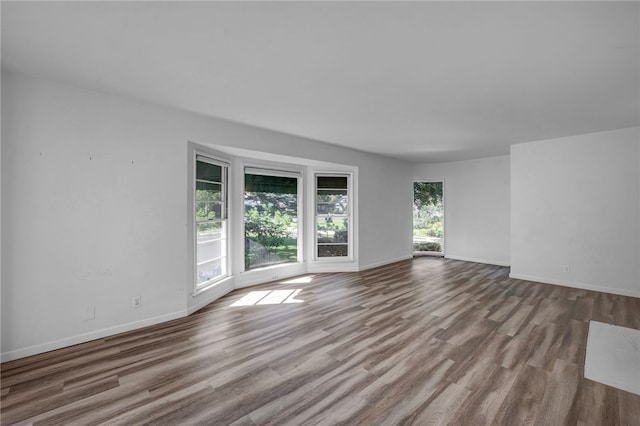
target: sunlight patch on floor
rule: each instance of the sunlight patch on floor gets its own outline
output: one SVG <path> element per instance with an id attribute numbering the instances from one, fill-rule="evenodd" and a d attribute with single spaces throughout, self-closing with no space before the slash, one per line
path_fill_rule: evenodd
<path id="1" fill-rule="evenodd" d="M 280 290 L 271 290 L 251 291 L 230 305 L 232 307 L 242 306 L 263 305 L 288 304 L 301 303 L 305 300 L 296 299 L 297 296 L 303 289 L 284 289 Z"/>

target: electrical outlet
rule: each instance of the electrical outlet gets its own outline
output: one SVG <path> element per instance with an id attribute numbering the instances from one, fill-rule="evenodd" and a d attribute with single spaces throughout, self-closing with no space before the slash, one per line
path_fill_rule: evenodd
<path id="1" fill-rule="evenodd" d="M 563 272 L 565 273 L 569 273 L 570 271 L 570 269 L 568 265 L 564 265 L 563 268 Z"/>
<path id="2" fill-rule="evenodd" d="M 133 308 L 137 308 L 141 306 L 141 296 L 136 296 L 131 299 L 132 305 Z"/>

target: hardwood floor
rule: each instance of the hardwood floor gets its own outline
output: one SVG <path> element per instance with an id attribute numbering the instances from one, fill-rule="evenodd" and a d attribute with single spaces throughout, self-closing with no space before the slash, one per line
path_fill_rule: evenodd
<path id="1" fill-rule="evenodd" d="M 640 396 L 582 378 L 589 319 L 640 329 L 640 299 L 508 279 L 508 268 L 434 258 L 419 258 L 359 273 L 315 274 L 310 282 L 271 283 L 235 291 L 189 317 L 68 348 L 2 364 L 1 424 L 216 424 L 253 425 L 276 424 L 347 424 L 351 425 L 398 424 L 439 424 L 640 425 Z"/>

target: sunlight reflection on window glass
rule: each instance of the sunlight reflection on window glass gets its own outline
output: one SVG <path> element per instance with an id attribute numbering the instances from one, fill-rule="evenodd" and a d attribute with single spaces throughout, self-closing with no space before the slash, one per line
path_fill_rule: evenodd
<path id="1" fill-rule="evenodd" d="M 295 298 L 300 293 L 302 289 L 283 289 L 280 290 L 251 291 L 238 300 L 231 304 L 232 307 L 239 306 L 264 305 L 285 304 L 302 303 L 305 301 Z"/>

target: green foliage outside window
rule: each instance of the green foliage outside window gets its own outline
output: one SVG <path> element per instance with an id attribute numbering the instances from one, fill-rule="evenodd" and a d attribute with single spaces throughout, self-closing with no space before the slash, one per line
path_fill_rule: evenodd
<path id="1" fill-rule="evenodd" d="M 414 182 L 414 189 L 413 220 L 414 251 L 421 252 L 442 252 L 443 224 L 443 186 L 442 182 Z"/>
<path id="2" fill-rule="evenodd" d="M 414 206 L 420 209 L 428 205 L 432 205 L 434 206 L 442 203 L 443 195 L 443 187 L 442 182 L 414 182 Z"/>
<path id="3" fill-rule="evenodd" d="M 270 212 L 265 210 L 259 211 L 255 206 L 247 210 L 245 217 L 245 232 L 247 237 L 255 241 L 268 250 L 283 245 L 286 239 L 289 235 L 289 229 L 291 225 L 291 218 L 288 214 L 278 211 Z"/>
<path id="4" fill-rule="evenodd" d="M 435 237 L 442 238 L 443 236 L 443 219 L 441 214 L 442 210 L 442 203 L 441 201 L 436 204 L 431 204 L 423 205 L 420 209 L 414 204 L 413 212 L 414 224 L 414 235 Z"/>
<path id="5" fill-rule="evenodd" d="M 196 221 L 212 220 L 221 215 L 222 202 L 221 204 L 222 196 L 221 185 L 219 184 L 203 182 L 196 182 L 196 191 L 195 195 L 196 207 Z"/>
<path id="6" fill-rule="evenodd" d="M 322 219 L 319 219 L 317 224 L 318 236 L 318 243 L 344 243 L 348 242 L 348 218 L 338 218 L 326 217 Z"/>

